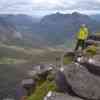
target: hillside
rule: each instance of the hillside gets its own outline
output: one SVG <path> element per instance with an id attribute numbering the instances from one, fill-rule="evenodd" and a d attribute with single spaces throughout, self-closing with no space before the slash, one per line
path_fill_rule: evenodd
<path id="1" fill-rule="evenodd" d="M 25 48 L 18 46 L 14 46 L 6 45 L 2 43 L 0 43 L 0 100 L 2 100 L 2 99 L 7 97 L 12 98 L 10 97 L 15 98 L 16 96 L 16 90 L 20 88 L 20 84 L 23 79 L 29 77 L 28 74 L 28 72 L 32 70 L 33 66 L 36 64 L 41 64 L 45 63 L 47 64 L 54 63 L 55 65 L 56 61 L 56 57 L 60 55 L 62 52 L 62 50 L 53 48 Z"/>
<path id="2" fill-rule="evenodd" d="M 40 19 L 34 18 L 30 16 L 24 15 L 0 15 L 0 41 L 1 41 L 6 44 L 14 45 L 23 46 L 29 46 L 29 47 L 41 45 L 43 40 L 41 36 L 41 39 L 40 36 L 34 32 L 33 31 L 34 24 L 37 24 Z"/>

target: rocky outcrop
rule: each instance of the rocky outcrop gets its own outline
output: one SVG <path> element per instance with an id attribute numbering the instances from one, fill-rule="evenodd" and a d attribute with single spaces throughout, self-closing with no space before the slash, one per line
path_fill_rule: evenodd
<path id="1" fill-rule="evenodd" d="M 84 57 L 78 57 L 77 60 L 78 63 L 88 69 L 89 72 L 96 75 L 100 76 L 100 55 L 95 55 L 95 56 L 91 58 L 90 56 L 90 58 Z"/>
<path id="2" fill-rule="evenodd" d="M 100 35 L 90 35 L 85 43 L 86 43 L 86 47 L 92 45 L 100 45 Z"/>
<path id="3" fill-rule="evenodd" d="M 63 73 L 60 71 L 58 71 L 56 75 L 56 76 L 55 80 L 58 87 L 58 91 L 61 92 L 66 93 L 66 91 L 71 94 L 74 92 L 72 91 L 70 86 L 67 81 L 65 76 L 64 73 Z"/>
<path id="4" fill-rule="evenodd" d="M 71 92 L 72 90 L 74 94 L 82 98 L 88 99 L 91 100 L 100 100 L 100 78 L 99 76 L 95 76 L 95 75 L 89 72 L 87 68 L 83 66 L 78 64 L 79 63 L 73 64 L 75 63 L 71 64 L 66 66 L 64 66 L 64 71 L 62 72 L 64 75 L 66 82 L 65 84 L 64 82 L 64 85 L 69 87 L 70 85 Z M 58 80 L 60 81 L 56 82 L 59 88 L 60 88 L 59 86 L 59 82 L 63 81 L 62 80 Z M 59 77 L 59 73 L 57 73 L 58 78 Z M 62 77 L 61 75 L 60 77 Z"/>
<path id="5" fill-rule="evenodd" d="M 36 87 L 36 83 L 35 80 L 31 79 L 24 79 L 21 84 L 24 90 L 25 89 L 27 93 L 27 96 L 30 96 L 34 91 Z"/>

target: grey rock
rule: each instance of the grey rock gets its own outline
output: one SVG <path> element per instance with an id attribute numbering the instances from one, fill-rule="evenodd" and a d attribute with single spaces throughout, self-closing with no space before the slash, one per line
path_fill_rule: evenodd
<path id="1" fill-rule="evenodd" d="M 79 63 L 88 69 L 88 71 L 92 73 L 93 74 L 100 76 L 100 55 L 96 55 L 92 58 L 89 58 L 84 60 L 84 59 L 81 58 L 81 61 Z"/>
<path id="2" fill-rule="evenodd" d="M 24 86 L 25 85 L 34 85 L 35 83 L 36 82 L 32 79 L 26 79 L 22 81 L 22 85 Z"/>
<path id="3" fill-rule="evenodd" d="M 87 47 L 94 44 L 98 46 L 100 46 L 100 35 L 90 35 L 86 41 L 86 43 L 85 41 L 86 47 Z"/>
<path id="4" fill-rule="evenodd" d="M 85 42 L 86 46 L 87 47 L 91 45 L 100 43 L 100 42 L 98 42 L 94 40 L 88 40 Z"/>
<path id="5" fill-rule="evenodd" d="M 96 60 L 94 61 L 96 61 L 100 62 L 100 55 L 96 55 L 92 58 Z M 99 50 L 100 50 L 100 49 L 99 48 Z"/>
<path id="6" fill-rule="evenodd" d="M 100 41 L 100 35 L 90 35 L 88 38 L 89 40 Z"/>
<path id="7" fill-rule="evenodd" d="M 64 92 L 68 91 L 69 88 L 67 82 L 66 78 L 64 74 L 65 73 L 63 73 L 60 71 L 58 71 L 55 78 L 56 83 L 58 87 L 58 90 L 62 92 Z"/>
<path id="8" fill-rule="evenodd" d="M 35 73 L 40 75 L 50 71 L 54 68 L 50 65 L 46 64 L 40 64 L 42 65 L 37 65 L 33 67 L 33 71 L 35 71 Z"/>
<path id="9" fill-rule="evenodd" d="M 16 99 L 10 98 L 5 98 L 2 100 L 14 100 Z"/>
<path id="10" fill-rule="evenodd" d="M 27 94 L 27 96 L 30 96 L 33 92 L 34 91 L 36 86 L 36 82 L 32 79 L 26 79 L 24 80 L 23 80 L 21 84 L 24 90 L 26 90 Z"/>
<path id="11" fill-rule="evenodd" d="M 72 88 L 72 89 L 78 96 L 88 99 L 99 100 L 100 98 L 100 77 L 96 76 L 88 71 L 88 69 L 83 66 L 82 66 L 78 64 L 69 64 L 71 65 L 66 66 L 64 70 L 64 72 L 66 79 L 68 83 Z"/>
<path id="12" fill-rule="evenodd" d="M 76 97 L 69 96 L 68 94 L 55 93 L 51 93 L 53 94 L 49 97 L 44 99 L 45 100 L 84 100 Z"/>

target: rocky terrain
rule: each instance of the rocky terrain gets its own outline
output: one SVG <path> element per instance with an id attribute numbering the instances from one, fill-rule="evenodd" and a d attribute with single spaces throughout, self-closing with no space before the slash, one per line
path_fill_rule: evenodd
<path id="1" fill-rule="evenodd" d="M 56 85 L 57 90 L 54 91 L 50 90 L 46 92 L 49 92 L 45 94 L 44 100 L 100 100 L 100 53 L 97 53 L 96 48 L 100 47 L 98 46 L 100 45 L 96 45 L 93 41 L 92 45 L 87 45 L 89 46 L 85 49 L 89 48 L 85 53 L 81 55 L 78 54 L 81 52 L 79 52 L 76 54 L 72 55 L 72 53 L 68 54 L 69 53 L 65 54 L 70 57 L 70 56 L 74 56 L 75 60 L 74 58 L 70 63 L 66 64 L 62 63 L 64 64 L 61 66 L 56 66 L 55 68 L 55 65 L 50 67 L 49 65 L 48 69 L 47 72 L 50 71 L 53 76 L 53 80 L 52 78 L 49 78 L 49 82 L 50 81 L 54 80 Z M 34 93 L 32 98 L 31 96 L 29 100 L 35 99 L 33 98 L 35 97 Z M 97 41 L 99 41 L 99 38 L 95 38 L 95 42 L 98 43 Z M 95 48 L 91 48 L 94 44 L 97 47 Z M 89 38 L 89 39 L 94 40 L 93 38 Z M 44 72 L 40 74 L 42 75 Z M 45 75 L 48 76 L 48 74 Z M 87 54 L 89 53 L 90 53 L 91 54 Z M 39 100 L 41 99 L 36 99 Z"/>
<path id="2" fill-rule="evenodd" d="M 37 74 L 36 70 L 38 71 L 39 76 L 41 76 L 40 74 L 42 73 L 51 71 L 51 69 L 54 69 L 53 75 L 54 73 L 56 74 L 53 81 L 55 80 L 56 85 L 61 92 L 59 94 L 58 90 L 56 94 L 54 91 L 54 96 L 53 100 L 58 100 L 61 98 L 62 100 L 68 98 L 68 100 L 72 99 L 73 100 L 82 99 L 99 100 L 100 98 L 99 94 L 100 88 L 100 77 L 99 79 L 100 73 L 100 68 L 99 63 L 100 59 L 100 38 L 93 36 L 91 38 L 88 42 L 87 40 L 87 45 L 91 44 L 96 45 L 96 53 L 95 55 L 94 51 L 92 56 L 88 55 L 88 56 L 77 57 L 75 58 L 79 58 L 72 62 L 68 59 L 66 59 L 67 61 L 65 65 L 60 66 L 60 64 L 59 57 L 63 54 L 64 50 L 59 50 L 59 47 L 56 47 L 56 50 L 52 48 L 49 48 L 48 45 L 63 44 L 67 41 L 72 40 L 75 35 L 74 33 L 76 33 L 79 28 L 79 26 L 83 23 L 87 24 L 89 28 L 93 33 L 96 32 L 100 31 L 100 22 L 89 16 L 85 15 L 76 12 L 71 14 L 66 14 L 56 13 L 51 15 L 45 16 L 40 20 L 41 19 L 35 19 L 29 16 L 23 15 L 0 15 L 0 61 L 1 67 L 0 74 L 0 81 L 1 81 L 0 85 L 1 91 L 0 89 L 1 98 L 10 96 L 15 95 L 15 86 L 20 80 L 22 81 L 24 77 L 28 75 L 32 78 L 35 79 L 31 76 L 37 75 Z M 40 69 L 29 69 L 27 68 L 32 67 L 33 64 L 37 64 L 40 63 L 44 63 L 46 67 L 46 69 L 41 71 L 41 67 Z M 49 67 L 48 64 L 54 65 L 53 67 L 48 70 Z M 39 47 L 39 49 L 35 49 L 31 47 Z M 61 67 L 62 68 L 55 69 L 55 65 L 57 67 Z M 20 63 L 25 63 L 25 65 L 20 65 Z M 71 45 L 69 41 L 67 45 Z M 45 50 L 44 50 L 40 48 L 45 48 Z M 29 65 L 26 64 L 27 61 Z M 43 66 L 42 69 L 45 69 Z M 46 93 L 48 92 L 50 91 L 46 91 Z M 10 94 L 12 95 L 8 95 L 8 93 Z M 58 58 L 58 63 L 57 61 Z M 73 57 L 74 58 L 74 54 Z"/>
<path id="3" fill-rule="evenodd" d="M 62 66 L 61 70 L 62 68 L 63 70 L 58 71 L 56 75 L 56 82 L 59 88 L 59 90 L 63 91 L 65 93 L 70 93 L 68 94 L 73 95 L 80 98 L 87 100 L 99 100 L 100 98 L 100 72 L 99 74 L 100 70 L 100 53 L 99 53 L 92 56 L 87 56 L 87 55 L 75 58 L 77 59 L 77 60 L 71 64 L 66 65 Z M 97 36 L 98 37 L 97 39 L 95 35 L 94 38 L 88 38 L 95 41 L 95 43 L 99 43 L 96 41 L 99 41 L 99 37 Z M 92 45 L 94 45 L 94 42 L 92 42 Z M 97 48 L 99 47 L 98 45 Z M 55 100 L 57 99 L 52 99 Z M 65 100 L 67 99 L 62 99 Z"/>
<path id="4" fill-rule="evenodd" d="M 51 48 L 25 48 L 17 46 L 3 45 L 5 44 L 0 43 L 0 100 L 2 100 L 4 98 L 14 98 L 16 97 L 16 93 L 19 93 L 21 95 L 24 93 L 20 93 L 21 91 L 20 89 L 23 87 L 20 87 L 21 82 L 23 79 L 32 78 L 34 72 L 33 71 L 34 67 L 41 65 L 47 66 L 47 65 L 52 63 L 55 64 L 56 60 L 56 56 L 59 56 L 62 52 L 62 50 Z M 17 100 L 19 100 L 18 98 Z"/>

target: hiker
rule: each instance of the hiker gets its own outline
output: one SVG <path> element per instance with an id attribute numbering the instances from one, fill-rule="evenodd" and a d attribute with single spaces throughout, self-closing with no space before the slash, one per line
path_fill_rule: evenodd
<path id="1" fill-rule="evenodd" d="M 87 40 L 89 33 L 88 34 L 88 29 L 85 24 L 82 24 L 78 33 L 77 38 L 77 43 L 75 49 L 76 52 L 79 48 L 80 46 L 82 50 L 82 52 L 85 48 L 85 40 Z"/>

